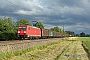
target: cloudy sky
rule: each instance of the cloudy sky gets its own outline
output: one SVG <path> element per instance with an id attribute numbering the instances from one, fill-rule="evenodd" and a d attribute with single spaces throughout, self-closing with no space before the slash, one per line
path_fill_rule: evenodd
<path id="1" fill-rule="evenodd" d="M 5 17 L 3 16 L 12 17 L 14 22 L 15 21 L 22 19 L 20 18 L 26 18 L 28 21 L 29 19 L 32 24 L 33 22 L 31 21 L 39 21 L 43 22 L 43 23 L 46 29 L 47 28 L 51 28 L 55 26 L 58 26 L 62 28 L 60 29 L 64 28 L 61 26 L 65 25 L 64 26 L 65 31 L 74 31 L 75 33 L 79 33 L 84 32 L 90 34 L 90 0 L 0 0 L 0 18 L 1 18 Z"/>

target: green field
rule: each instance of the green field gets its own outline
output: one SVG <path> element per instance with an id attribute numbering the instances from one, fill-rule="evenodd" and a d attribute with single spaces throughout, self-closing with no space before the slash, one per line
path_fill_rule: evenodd
<path id="1" fill-rule="evenodd" d="M 82 45 L 83 45 L 85 51 L 87 52 L 89 60 L 90 60 L 90 37 L 80 37 L 76 39 L 82 41 Z"/>
<path id="2" fill-rule="evenodd" d="M 78 37 L 77 39 L 81 41 L 90 41 L 90 37 Z"/>
<path id="3" fill-rule="evenodd" d="M 90 51 L 90 37 L 80 37 L 76 39 L 82 41 L 83 41 L 83 43 Z"/>

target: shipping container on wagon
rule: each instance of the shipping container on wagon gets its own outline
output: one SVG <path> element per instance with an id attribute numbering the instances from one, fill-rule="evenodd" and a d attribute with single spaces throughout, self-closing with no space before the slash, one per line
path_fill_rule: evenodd
<path id="1" fill-rule="evenodd" d="M 41 38 L 48 38 L 49 34 L 49 30 L 47 29 L 41 29 Z"/>
<path id="2" fill-rule="evenodd" d="M 49 31 L 49 37 L 53 37 L 54 35 L 54 31 L 50 30 Z"/>
<path id="3" fill-rule="evenodd" d="M 41 34 L 42 38 L 48 38 L 53 37 L 53 33 L 54 34 L 52 30 L 46 29 L 41 29 Z"/>
<path id="4" fill-rule="evenodd" d="M 60 36 L 58 37 L 63 37 L 63 33 L 61 32 L 60 31 L 58 35 Z"/>
<path id="5" fill-rule="evenodd" d="M 64 33 L 59 34 L 62 36 L 59 37 L 63 37 L 64 35 Z"/>
<path id="6" fill-rule="evenodd" d="M 56 37 L 57 36 L 57 32 L 55 31 L 53 31 L 53 37 Z"/>
<path id="7" fill-rule="evenodd" d="M 56 36 L 59 37 L 60 37 L 60 32 L 56 32 Z"/>
<path id="8" fill-rule="evenodd" d="M 54 37 L 57 37 L 55 38 L 59 37 L 59 32 L 54 31 Z"/>
<path id="9" fill-rule="evenodd" d="M 54 37 L 58 38 L 63 37 L 63 33 L 54 31 L 54 35 L 53 33 Z"/>
<path id="10" fill-rule="evenodd" d="M 70 37 L 70 35 L 69 34 L 65 34 L 65 37 Z"/>
<path id="11" fill-rule="evenodd" d="M 41 29 L 41 36 L 46 37 L 48 36 L 49 30 L 47 29 Z"/>
<path id="12" fill-rule="evenodd" d="M 18 27 L 17 36 L 20 37 L 24 38 L 29 37 L 41 37 L 41 29 L 39 28 L 33 27 L 29 25 L 21 25 L 19 26 Z"/>

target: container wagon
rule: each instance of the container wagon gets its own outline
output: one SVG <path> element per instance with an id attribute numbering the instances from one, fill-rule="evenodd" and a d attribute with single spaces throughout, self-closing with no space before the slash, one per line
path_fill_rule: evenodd
<path id="1" fill-rule="evenodd" d="M 49 38 L 53 37 L 53 31 L 52 31 L 48 29 L 41 29 L 41 38 Z"/>

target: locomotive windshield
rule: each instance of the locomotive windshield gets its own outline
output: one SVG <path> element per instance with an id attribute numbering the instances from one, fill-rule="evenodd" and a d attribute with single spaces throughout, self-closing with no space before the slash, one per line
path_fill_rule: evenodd
<path id="1" fill-rule="evenodd" d="M 26 27 L 20 27 L 17 29 L 22 30 L 26 30 Z"/>

